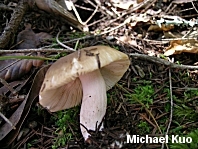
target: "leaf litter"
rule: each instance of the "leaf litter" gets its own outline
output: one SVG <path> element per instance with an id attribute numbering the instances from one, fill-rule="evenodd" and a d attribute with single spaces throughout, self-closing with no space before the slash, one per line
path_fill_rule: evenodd
<path id="1" fill-rule="evenodd" d="M 18 101 L 13 104 L 9 103 L 13 96 L 8 88 L 2 85 L 0 89 L 3 99 L 0 103 L 3 103 L 3 114 L 17 127 L 14 131 L 9 124 L 2 121 L 0 129 L 1 142 L 5 148 L 18 148 L 28 144 L 33 148 L 50 148 L 53 146 L 57 148 L 61 147 L 74 148 L 169 148 L 160 144 L 126 144 L 126 135 L 140 134 L 143 135 L 148 134 L 152 136 L 160 136 L 162 130 L 170 135 L 175 134 L 185 135 L 194 130 L 198 129 L 197 120 L 197 113 L 192 114 L 191 111 L 196 111 L 198 103 L 196 102 L 198 82 L 197 84 L 197 68 L 193 70 L 180 68 L 183 66 L 171 68 L 167 67 L 163 62 L 157 63 L 152 57 L 164 59 L 166 61 L 174 58 L 173 63 L 181 65 L 197 66 L 196 34 L 197 22 L 196 18 L 197 12 L 196 7 L 198 6 L 197 2 L 192 0 L 170 1 L 150 1 L 148 0 L 136 1 L 132 4 L 127 4 L 123 1 L 96 1 L 92 2 L 88 0 L 86 2 L 76 1 L 73 5 L 78 9 L 70 11 L 73 19 L 78 12 L 83 22 L 86 21 L 92 15 L 91 19 L 87 25 L 93 36 L 88 38 L 84 38 L 78 42 L 66 42 L 79 37 L 71 37 L 70 34 L 78 31 L 70 27 L 54 16 L 54 13 L 60 13 L 56 9 L 50 10 L 52 2 L 43 7 L 36 0 L 36 5 L 43 10 L 53 14 L 51 16 L 45 12 L 40 11 L 32 5 L 34 11 L 24 16 L 23 20 L 30 20 L 32 28 L 28 25 L 23 32 L 27 32 L 27 36 L 23 38 L 22 37 L 15 39 L 15 45 L 23 40 L 21 49 L 36 48 L 47 45 L 54 46 L 60 48 L 58 44 L 54 44 L 52 40 L 46 44 L 41 45 L 39 37 L 43 39 L 41 32 L 50 31 L 50 38 L 55 37 L 62 28 L 66 28 L 59 35 L 60 41 L 71 47 L 77 46 L 78 48 L 101 44 L 108 45 L 128 54 L 137 53 L 150 56 L 143 59 L 137 55 L 131 57 L 131 66 L 117 86 L 113 87 L 108 93 L 108 105 L 107 112 L 104 118 L 105 129 L 102 131 L 90 132 L 92 144 L 85 143 L 78 128 L 79 124 L 79 120 L 76 116 L 74 121 L 68 122 L 66 129 L 66 133 L 71 133 L 73 137 L 67 139 L 55 146 L 55 144 L 61 136 L 61 131 L 57 134 L 58 126 L 53 120 L 52 122 L 53 117 L 58 117 L 58 113 L 50 113 L 36 104 L 38 100 L 38 92 L 43 78 L 47 68 L 44 67 L 47 62 L 42 62 L 39 60 L 22 60 L 8 68 L 11 73 L 7 75 L 9 79 L 5 77 L 6 73 L 1 71 L 1 77 L 6 80 L 11 87 L 17 90 L 18 97 L 15 97 Z M 41 52 L 43 57 L 50 56 L 60 57 L 68 53 L 50 53 Z M 142 103 L 135 101 L 133 94 L 137 93 L 140 86 L 144 86 L 143 94 L 139 94 L 138 98 Z M 68 23 L 75 27 L 81 29 L 82 25 L 77 18 Z M 185 107 L 186 111 L 186 115 L 182 117 L 182 111 L 170 113 L 172 107 L 176 111 Z M 42 67 L 34 79 L 33 74 L 35 69 L 31 66 Z M 13 60 L 7 60 L 7 64 L 0 64 L 1 70 Z M 155 92 L 148 96 L 152 85 Z M 38 123 L 35 127 L 28 127 L 35 121 Z M 170 107 L 171 99 L 177 106 Z M 19 100 L 19 95 L 25 95 L 25 98 Z M 15 47 L 9 44 L 9 47 L 18 48 L 20 44 Z M 12 13 L 12 11 L 5 11 L 4 14 Z M 173 84 L 169 85 L 170 77 Z M 172 89 L 173 97 L 169 96 Z M 20 24 L 21 31 L 23 27 L 23 23 Z M 14 9 L 19 3 L 15 2 Z M 169 118 L 172 113 L 173 121 Z M 171 78 L 169 74 L 169 69 L 171 69 Z M 188 112 L 191 113 L 191 120 L 189 117 Z M 48 37 L 49 33 L 43 33 Z M 169 119 L 171 123 L 168 129 Z M 40 109 L 42 114 L 38 114 Z M 25 129 L 29 130 L 25 134 Z M 92 12 L 97 9 L 96 13 Z M 26 79 L 25 83 L 21 82 Z M 43 1 L 45 5 L 47 1 Z M 12 81 L 20 81 L 15 83 Z M 37 108 L 37 112 L 33 111 Z M 24 136 L 19 136 L 24 133 Z"/>

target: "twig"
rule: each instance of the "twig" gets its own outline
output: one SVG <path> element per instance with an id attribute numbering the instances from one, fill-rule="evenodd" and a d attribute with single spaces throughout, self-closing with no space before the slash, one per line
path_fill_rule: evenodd
<path id="1" fill-rule="evenodd" d="M 12 13 L 11 18 L 8 25 L 5 27 L 4 31 L 0 37 L 0 48 L 4 48 L 7 47 L 7 46 L 10 42 L 14 36 L 12 36 L 16 33 L 19 26 L 24 15 L 28 8 L 28 4 L 26 3 L 22 0 L 20 0 L 18 4 L 16 10 L 15 8 L 13 15 Z"/>
<path id="2" fill-rule="evenodd" d="M 172 78 L 171 74 L 171 70 L 169 67 L 169 78 L 170 88 L 170 92 L 171 104 L 170 117 L 169 123 L 168 126 L 166 133 L 166 135 L 167 135 L 170 128 L 171 122 L 172 122 L 173 110 L 173 100 L 172 87 L 172 79 L 170 78 Z M 173 61 L 172 60 L 172 62 L 173 62 Z"/>
<path id="3" fill-rule="evenodd" d="M 111 15 L 110 11 L 105 8 L 107 7 L 102 7 L 101 2 L 98 0 L 94 0 L 96 4 L 100 7 L 100 12 L 105 15 L 110 15 L 111 17 Z M 88 0 L 86 0 L 89 4 L 96 8 L 96 6 L 92 1 Z"/>
<path id="4" fill-rule="evenodd" d="M 0 50 L 0 54 L 3 53 L 23 53 L 38 52 L 70 52 L 72 51 L 67 49 L 63 49 L 49 48 L 39 48 L 37 49 L 27 49 L 13 50 Z"/>
<path id="5" fill-rule="evenodd" d="M 171 77 L 172 79 L 171 74 L 171 68 L 169 68 L 169 78 L 170 92 L 171 103 L 170 116 L 168 126 L 166 131 L 165 136 L 168 135 L 169 130 L 172 122 L 173 112 L 173 102 L 172 87 L 172 81 Z M 164 143 L 162 143 L 161 149 L 164 149 Z M 168 146 L 166 146 L 167 148 L 168 149 Z M 173 60 L 172 61 L 173 63 Z"/>
<path id="6" fill-rule="evenodd" d="M 166 7 L 165 13 L 168 13 L 170 9 L 173 4 L 173 2 L 171 2 L 167 8 Z"/>
<path id="7" fill-rule="evenodd" d="M 192 5 L 196 12 L 198 13 L 198 11 L 195 6 L 194 3 L 195 2 L 191 2 Z"/>
<path id="8" fill-rule="evenodd" d="M 83 21 L 82 23 L 82 19 L 81 19 L 79 14 L 74 5 L 72 1 L 70 1 L 72 5 L 72 8 L 77 18 L 77 19 L 81 24 L 86 25 Z"/>
<path id="9" fill-rule="evenodd" d="M 136 100 L 143 108 L 144 106 L 144 108 L 146 111 L 151 117 L 156 125 L 157 128 L 162 135 L 162 133 L 161 128 L 159 126 L 156 120 L 151 112 L 140 100 L 133 96 L 132 96 L 134 100 Z M 122 89 L 122 90 L 129 94 L 132 94 L 130 92 L 125 89 L 125 88 L 118 84 L 115 85 L 119 87 Z"/>
<path id="10" fill-rule="evenodd" d="M 3 4 L 0 4 L 0 10 L 7 11 L 13 11 L 14 9 L 13 8 Z"/>
<path id="11" fill-rule="evenodd" d="M 93 17 L 98 10 L 99 7 L 98 4 L 94 11 L 91 15 L 85 22 L 86 26 L 87 24 Z"/>
<path id="12" fill-rule="evenodd" d="M 89 11 L 94 11 L 94 9 L 89 8 L 76 4 L 75 5 L 76 7 L 82 9 Z"/>
<path id="13" fill-rule="evenodd" d="M 3 85 L 9 89 L 9 92 L 10 90 L 12 94 L 15 95 L 16 95 L 17 92 L 3 79 L 0 77 L 0 81 Z"/>
<path id="14" fill-rule="evenodd" d="M 61 45 L 62 46 L 67 49 L 58 49 L 52 48 L 51 49 L 52 45 L 42 47 L 38 49 L 31 49 L 9 50 L 0 50 L 0 54 L 3 53 L 22 53 L 39 52 L 72 52 L 70 51 L 74 52 L 75 50 L 65 45 L 65 43 L 75 42 L 80 40 L 84 40 L 92 38 L 98 37 L 111 32 L 123 26 L 129 22 L 130 21 L 130 17 L 128 18 L 121 24 L 107 31 L 105 31 L 99 34 L 95 35 L 86 36 L 74 39 L 68 41 L 60 42 L 58 38 L 61 31 L 58 32 L 56 39 L 58 43 L 59 44 L 53 44 L 53 46 Z"/>
<path id="15" fill-rule="evenodd" d="M 61 49 L 51 48 L 52 46 L 56 46 L 60 44 L 55 44 L 46 46 L 36 49 L 28 49 L 12 50 L 3 50 L 5 49 L 0 50 L 0 54 L 3 53 L 23 53 L 38 52 L 71 52 L 71 50 L 67 49 Z M 94 35 L 86 36 L 74 39 L 67 41 L 61 42 L 65 44 L 66 43 L 75 42 L 79 40 L 83 40 L 90 39 L 96 37 L 98 37 L 104 34 L 97 34 L 99 35 Z"/>
<path id="16" fill-rule="evenodd" d="M 60 5 L 54 0 L 44 0 L 42 1 L 35 1 L 35 2 L 39 9 L 46 11 L 46 12 L 54 14 L 59 17 L 61 16 L 66 22 L 76 28 L 81 29 L 79 30 L 83 31 L 84 25 L 83 25 L 68 11 Z M 50 7 L 44 7 L 41 5 L 46 5 Z"/>
<path id="17" fill-rule="evenodd" d="M 154 5 L 154 2 L 155 4 L 157 0 L 153 0 L 150 4 L 149 2 L 146 7 L 144 8 L 146 9 L 142 9 L 144 10 L 140 12 L 143 13 L 147 11 L 150 7 Z"/>
<path id="18" fill-rule="evenodd" d="M 100 22 L 104 21 L 108 19 L 108 17 L 104 17 L 102 18 L 97 20 L 87 25 L 89 27 L 94 25 L 98 23 L 99 22 Z"/>
<path id="19" fill-rule="evenodd" d="M 61 42 L 60 42 L 58 38 L 59 38 L 59 34 L 60 34 L 62 30 L 60 30 L 57 35 L 56 38 L 57 43 L 63 47 L 71 51 L 76 51 L 74 49 L 69 47 L 70 46 L 67 46 Z"/>
<path id="20" fill-rule="evenodd" d="M 71 126 L 70 123 L 66 124 L 70 127 L 69 128 L 71 131 L 73 135 L 74 137 L 75 135 L 75 140 L 79 140 L 78 139 Z"/>
<path id="21" fill-rule="evenodd" d="M 103 35 L 113 31 L 125 25 L 130 22 L 131 18 L 132 17 L 128 17 L 124 22 L 119 25 L 115 27 L 110 29 L 110 30 L 102 32 L 100 35 Z"/>
<path id="22" fill-rule="evenodd" d="M 155 118 L 149 109 L 138 99 L 134 96 L 132 96 L 134 100 L 136 100 L 143 108 L 144 106 L 144 108 L 149 115 L 150 115 L 154 122 L 157 128 L 162 135 L 162 133 L 161 128 L 159 126 Z M 117 84 L 118 88 L 119 87 L 124 91 L 129 94 L 132 94 L 130 92 L 125 89 L 125 88 L 120 85 Z M 165 143 L 167 148 L 168 149 L 168 147 L 167 143 Z"/>
<path id="23" fill-rule="evenodd" d="M 99 34 L 97 35 L 90 35 L 78 38 L 67 41 L 62 42 L 65 43 L 75 42 L 79 40 L 84 40 L 89 39 L 100 36 L 103 34 Z"/>
<path id="24" fill-rule="evenodd" d="M 125 15 L 130 14 L 131 16 L 131 13 L 139 9 L 143 6 L 150 2 L 152 0 L 146 0 L 142 2 L 137 5 L 138 6 L 133 7 L 128 11 L 124 13 L 118 17 L 110 21 L 111 22 L 107 24 L 108 27 L 111 23 L 116 21 L 122 18 L 124 18 Z"/>
<path id="25" fill-rule="evenodd" d="M 86 26 L 87 24 L 92 18 L 98 10 L 99 6 L 97 5 L 94 11 L 88 19 L 84 22 L 82 22 L 82 19 L 81 19 L 79 14 L 74 5 L 72 1 L 71 4 L 72 2 L 72 8 L 77 18 L 80 23 Z"/>
<path id="26" fill-rule="evenodd" d="M 129 54 L 130 56 L 139 58 L 141 59 L 150 61 L 156 63 L 162 64 L 170 67 L 171 68 L 186 69 L 198 69 L 198 66 L 184 65 L 179 65 L 168 61 L 163 59 L 161 59 L 157 57 L 150 56 L 142 54 L 137 54 L 133 53 L 135 54 Z"/>
<path id="27" fill-rule="evenodd" d="M 93 38 L 98 37 L 113 31 L 119 28 L 120 27 L 124 26 L 127 22 L 127 18 L 123 23 L 116 27 L 111 29 L 112 30 L 105 31 L 100 34 L 94 35 L 90 35 L 74 39 L 67 41 L 61 42 L 58 40 L 56 41 L 60 43 L 59 44 L 55 44 L 47 46 L 42 47 L 37 49 L 26 49 L 10 50 L 6 50 L 2 49 L 0 50 L 0 54 L 3 53 L 22 53 L 37 52 L 69 52 L 74 51 L 72 52 L 76 51 L 71 48 L 73 50 L 68 49 L 71 47 L 67 48 L 67 46 L 63 44 L 73 42 L 75 42 L 79 40 L 84 40 Z M 53 46 L 58 46 L 56 45 L 60 45 L 66 48 L 67 49 L 60 49 L 50 48 Z M 58 35 L 61 33 L 57 34 Z M 62 44 L 64 45 L 61 45 Z"/>
<path id="28" fill-rule="evenodd" d="M 9 121 L 11 120 L 7 119 L 0 111 L 0 115 L 9 125 L 10 123 L 10 126 L 14 129 L 16 129 L 16 127 L 12 124 L 13 123 Z"/>

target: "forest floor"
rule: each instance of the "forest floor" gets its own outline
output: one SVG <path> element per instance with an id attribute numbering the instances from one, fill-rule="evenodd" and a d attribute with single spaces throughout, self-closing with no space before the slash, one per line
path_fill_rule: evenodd
<path id="1" fill-rule="evenodd" d="M 198 14 L 198 2 L 194 0 L 133 0 L 129 1 L 115 0 L 96 0 L 92 1 L 88 0 L 76 0 L 65 5 L 63 0 L 56 1 L 65 8 L 71 6 L 68 16 L 64 16 L 57 11 L 54 6 L 53 0 L 51 2 L 34 0 L 0 0 L 0 30 L 1 34 L 0 39 L 0 83 L 0 146 L 9 149 L 42 149 L 55 148 L 89 149 L 93 148 L 116 149 L 120 148 L 127 149 L 149 149 L 153 148 L 158 149 L 194 149 L 198 148 L 198 43 L 197 36 L 198 22 L 197 18 Z M 103 120 L 104 128 L 102 131 L 90 131 L 91 136 L 90 141 L 85 142 L 80 130 L 80 105 L 73 108 L 51 113 L 39 104 L 39 93 L 44 77 L 49 65 L 53 64 L 59 58 L 69 54 L 75 50 L 96 45 L 105 45 L 116 49 L 128 55 L 131 63 L 127 71 L 122 78 L 114 87 L 107 91 L 107 109 Z M 156 137 L 161 137 L 168 135 L 169 139 L 169 143 L 127 143 L 127 135 L 134 135 Z M 171 142 L 171 135 L 178 135 L 182 139 L 175 143 Z M 192 138 L 192 142 L 182 138 Z"/>

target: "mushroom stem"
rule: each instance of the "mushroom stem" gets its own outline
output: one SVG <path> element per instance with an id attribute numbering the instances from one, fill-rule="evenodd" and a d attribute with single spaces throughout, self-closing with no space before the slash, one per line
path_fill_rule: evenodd
<path id="1" fill-rule="evenodd" d="M 92 130 L 95 131 L 100 124 L 106 112 L 107 103 L 106 88 L 105 82 L 100 72 L 100 70 L 96 70 L 94 71 L 84 75 L 79 76 L 80 79 L 82 84 L 83 90 L 83 96 L 81 108 L 80 113 L 80 123 L 86 127 L 88 129 L 87 130 L 82 126 L 80 126 L 82 134 L 86 142 L 90 134 L 86 131 L 88 130 Z M 103 123 L 100 128 L 100 131 L 103 127 Z"/>

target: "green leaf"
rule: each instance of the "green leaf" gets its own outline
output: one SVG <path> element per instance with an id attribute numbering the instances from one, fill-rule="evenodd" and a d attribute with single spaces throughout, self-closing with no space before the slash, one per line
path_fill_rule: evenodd
<path id="1" fill-rule="evenodd" d="M 28 59 L 41 60 L 57 60 L 55 59 L 42 57 L 36 56 L 0 56 L 0 60 L 4 60 L 15 59 Z"/>

